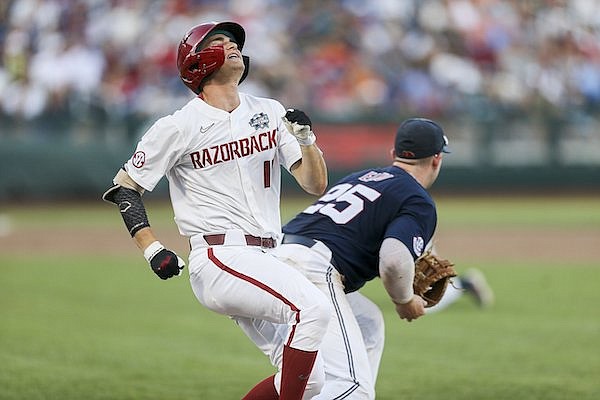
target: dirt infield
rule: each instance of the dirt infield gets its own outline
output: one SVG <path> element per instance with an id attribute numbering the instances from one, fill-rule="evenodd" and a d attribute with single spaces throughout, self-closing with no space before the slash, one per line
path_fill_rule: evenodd
<path id="1" fill-rule="evenodd" d="M 538 228 L 500 229 L 491 231 L 486 229 L 464 229 L 438 229 L 436 244 L 439 253 L 448 258 L 463 263 L 479 263 L 491 260 L 515 260 L 562 261 L 567 265 L 571 263 L 582 263 L 600 259 L 600 229 L 575 230 L 542 229 Z M 0 235 L 0 253 L 46 254 L 51 255 L 63 254 L 67 251 L 71 254 L 106 254 L 108 249 L 111 253 L 136 255 L 138 251 L 126 232 L 109 228 L 79 229 L 15 228 Z M 187 255 L 188 249 L 187 239 L 179 235 L 174 226 L 167 229 L 157 229 L 157 233 L 163 243 L 183 255 Z"/>
<path id="2" fill-rule="evenodd" d="M 520 228 L 518 229 L 478 230 L 448 230 L 440 229 L 437 235 L 436 244 L 440 253 L 452 259 L 468 262 L 475 262 L 483 260 L 505 260 L 509 261 L 518 260 L 552 261 L 563 262 L 567 265 L 571 263 L 587 263 L 600 257 L 600 230 L 558 230 L 534 228 Z"/>

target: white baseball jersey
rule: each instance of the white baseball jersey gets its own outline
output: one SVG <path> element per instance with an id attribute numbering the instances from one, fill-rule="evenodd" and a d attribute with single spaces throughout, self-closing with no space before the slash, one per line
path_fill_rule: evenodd
<path id="1" fill-rule="evenodd" d="M 158 120 L 142 137 L 132 158 L 126 163 L 125 168 L 130 177 L 146 190 L 152 190 L 164 174 L 168 178 L 171 201 L 179 231 L 190 238 L 191 250 L 189 256 L 188 268 L 192 289 L 199 302 L 212 311 L 235 318 L 270 321 L 290 327 L 284 342 L 292 348 L 312 352 L 318 349 L 325 333 L 330 314 L 327 298 L 298 271 L 274 257 L 268 248 L 247 244 L 245 235 L 277 238 L 281 234 L 280 207 L 281 165 L 287 169 L 303 157 L 296 137 L 288 132 L 281 120 L 286 111 L 279 102 L 240 93 L 240 104 L 232 113 L 215 108 L 196 97 L 175 113 Z M 223 244 L 211 245 L 204 239 L 209 235 L 223 235 Z"/>
<path id="2" fill-rule="evenodd" d="M 138 144 L 134 156 L 126 163 L 125 168 L 130 177 L 146 190 L 152 191 L 163 175 L 167 176 L 172 204 L 180 233 L 186 236 L 237 229 L 255 236 L 272 234 L 277 237 L 281 229 L 279 206 L 280 192 L 281 164 L 288 170 L 294 163 L 302 158 L 300 147 L 296 139 L 287 130 L 281 120 L 286 110 L 277 100 L 256 97 L 240 92 L 240 105 L 231 113 L 211 106 L 200 99 L 195 98 L 173 114 L 159 119 L 144 135 Z"/>

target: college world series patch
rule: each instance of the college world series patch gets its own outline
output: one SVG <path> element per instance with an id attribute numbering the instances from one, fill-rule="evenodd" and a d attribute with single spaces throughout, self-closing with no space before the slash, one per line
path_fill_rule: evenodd
<path id="1" fill-rule="evenodd" d="M 262 112 L 256 114 L 250 119 L 249 124 L 252 127 L 257 130 L 259 129 L 268 127 L 269 123 L 269 119 L 268 115 Z"/>

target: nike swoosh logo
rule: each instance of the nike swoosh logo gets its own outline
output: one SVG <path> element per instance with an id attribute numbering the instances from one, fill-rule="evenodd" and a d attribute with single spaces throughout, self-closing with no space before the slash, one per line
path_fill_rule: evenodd
<path id="1" fill-rule="evenodd" d="M 124 201 L 119 204 L 120 212 L 123 213 L 127 212 L 131 207 L 132 206 L 130 202 L 128 201 Z"/>
<path id="2" fill-rule="evenodd" d="M 208 130 L 214 126 L 214 123 L 206 127 L 202 127 L 201 125 L 200 129 L 200 133 L 206 133 Z"/>

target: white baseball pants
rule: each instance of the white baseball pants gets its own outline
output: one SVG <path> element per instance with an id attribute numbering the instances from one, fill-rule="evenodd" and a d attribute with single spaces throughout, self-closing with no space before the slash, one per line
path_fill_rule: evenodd
<path id="1" fill-rule="evenodd" d="M 327 297 L 331 305 L 331 317 L 304 399 L 374 399 L 376 377 L 383 350 L 384 338 L 384 326 L 383 317 L 378 307 L 365 297 L 358 293 L 346 295 L 343 290 L 342 277 L 330 263 L 331 254 L 328 248 L 320 242 L 311 248 L 296 244 L 283 244 L 273 251 L 276 256 L 302 273 Z M 261 321 L 244 321 L 240 324 L 246 333 L 270 358 L 272 363 L 280 368 L 281 354 L 288 327 Z M 325 372 L 325 383 L 319 395 L 311 390 L 320 386 L 320 375 L 322 368 Z"/>

